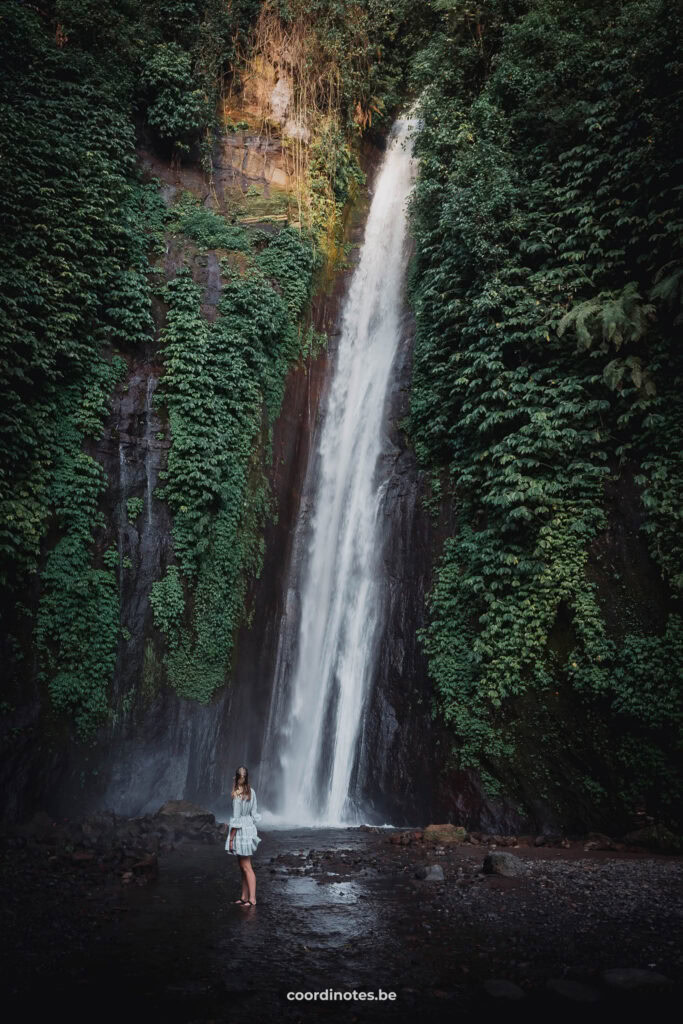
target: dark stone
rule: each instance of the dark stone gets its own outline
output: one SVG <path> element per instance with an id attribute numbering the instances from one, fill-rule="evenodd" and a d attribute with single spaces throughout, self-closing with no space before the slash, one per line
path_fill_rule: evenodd
<path id="1" fill-rule="evenodd" d="M 445 879 L 443 869 L 440 865 L 422 865 L 415 870 L 414 877 L 419 880 L 438 882 L 443 882 Z"/>
<path id="2" fill-rule="evenodd" d="M 199 827 L 205 824 L 215 824 L 215 815 L 196 805 L 186 800 L 169 800 L 158 809 L 157 816 L 162 817 L 181 819 L 186 821 L 194 826 Z"/>
<path id="3" fill-rule="evenodd" d="M 522 861 L 518 857 L 513 854 L 497 851 L 492 851 L 485 858 L 483 864 L 483 871 L 487 874 L 495 874 L 510 877 L 514 877 L 522 875 L 526 873 L 526 867 Z"/>
<path id="4" fill-rule="evenodd" d="M 612 839 L 608 836 L 598 832 L 590 832 L 584 845 L 584 850 L 594 850 L 613 851 L 617 849 L 617 846 Z"/>

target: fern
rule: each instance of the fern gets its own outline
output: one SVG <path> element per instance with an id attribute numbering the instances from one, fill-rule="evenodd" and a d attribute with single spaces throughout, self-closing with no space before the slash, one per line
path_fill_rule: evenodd
<path id="1" fill-rule="evenodd" d="M 620 292 L 601 292 L 595 297 L 576 305 L 560 319 L 557 329 L 558 336 L 562 337 L 568 328 L 572 327 L 576 333 L 579 350 L 588 351 L 597 344 L 601 352 L 606 352 L 611 344 L 617 351 L 624 345 L 638 342 L 645 336 L 654 317 L 656 308 L 654 303 L 644 303 L 635 282 L 628 282 Z"/>

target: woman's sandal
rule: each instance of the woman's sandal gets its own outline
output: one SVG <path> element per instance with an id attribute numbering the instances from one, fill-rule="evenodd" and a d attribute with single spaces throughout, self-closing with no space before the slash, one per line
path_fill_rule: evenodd
<path id="1" fill-rule="evenodd" d="M 246 901 L 244 901 L 244 900 L 240 898 L 232 902 L 236 905 L 244 905 Z"/>
<path id="2" fill-rule="evenodd" d="M 253 907 L 257 905 L 249 900 L 245 900 L 247 901 L 242 901 L 242 905 L 245 906 L 250 905 L 248 906 Z"/>

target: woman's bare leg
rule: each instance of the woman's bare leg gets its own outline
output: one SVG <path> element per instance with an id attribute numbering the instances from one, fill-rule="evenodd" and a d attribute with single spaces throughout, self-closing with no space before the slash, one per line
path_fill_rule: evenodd
<path id="1" fill-rule="evenodd" d="M 240 865 L 248 890 L 248 898 L 254 906 L 256 902 L 255 897 L 255 876 L 251 862 L 250 857 L 240 857 Z"/>
<path id="2" fill-rule="evenodd" d="M 248 898 L 248 886 L 244 866 L 244 862 L 245 858 L 237 857 L 241 875 L 241 899 L 246 901 Z"/>

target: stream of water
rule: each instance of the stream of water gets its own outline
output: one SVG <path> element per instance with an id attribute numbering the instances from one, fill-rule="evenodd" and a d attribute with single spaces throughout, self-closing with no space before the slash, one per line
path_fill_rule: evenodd
<path id="1" fill-rule="evenodd" d="M 379 511 L 386 480 L 382 478 L 381 459 L 385 405 L 399 339 L 406 265 L 407 216 L 406 203 L 416 175 L 410 135 L 416 123 L 410 117 L 396 121 L 376 180 L 359 260 L 344 303 L 339 341 L 317 445 L 307 471 L 317 473 L 312 492 L 310 523 L 304 509 L 296 529 L 305 533 L 307 545 L 296 594 L 290 594 L 280 626 L 275 682 L 264 738 L 264 760 L 269 776 L 276 778 L 274 819 L 289 823 L 327 825 L 358 823 L 364 816 L 350 784 L 363 710 L 372 683 L 378 619 L 378 581 L 383 532 Z"/>

